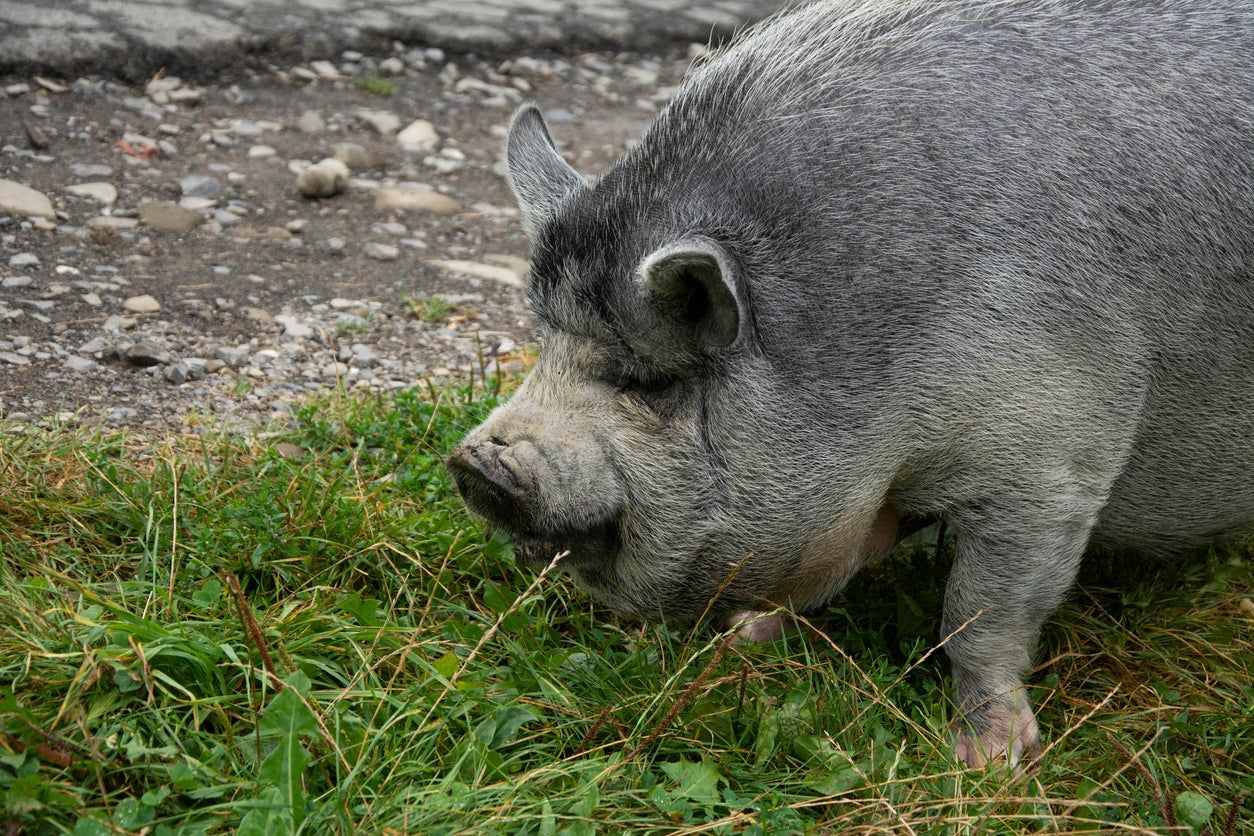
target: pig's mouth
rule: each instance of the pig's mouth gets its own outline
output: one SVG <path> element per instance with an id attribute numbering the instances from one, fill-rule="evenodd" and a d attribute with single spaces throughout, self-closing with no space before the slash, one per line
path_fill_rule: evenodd
<path id="1" fill-rule="evenodd" d="M 602 568 L 619 550 L 621 543 L 620 528 L 616 520 L 610 520 L 583 529 L 554 532 L 536 532 L 532 531 L 510 532 L 513 538 L 515 555 L 520 563 L 536 570 L 543 569 L 559 554 L 567 553 L 558 566 L 582 572 Z"/>

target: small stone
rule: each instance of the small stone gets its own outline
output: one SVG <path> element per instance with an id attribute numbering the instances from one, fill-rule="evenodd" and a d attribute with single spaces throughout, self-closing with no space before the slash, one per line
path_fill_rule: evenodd
<path id="1" fill-rule="evenodd" d="M 193 196 L 186 196 L 179 199 L 178 204 L 181 208 L 198 212 L 209 209 L 215 206 L 216 200 L 209 198 Z"/>
<path id="2" fill-rule="evenodd" d="M 85 354 L 95 354 L 103 351 L 109 346 L 103 337 L 96 337 L 79 347 L 78 352 Z"/>
<path id="3" fill-rule="evenodd" d="M 28 120 L 23 120 L 22 123 L 27 139 L 29 145 L 32 149 L 39 150 L 46 149 L 50 143 L 47 133 L 39 126 Z"/>
<path id="4" fill-rule="evenodd" d="M 88 220 L 84 225 L 90 229 L 110 230 L 131 229 L 139 226 L 139 221 L 134 218 L 107 216 L 97 216 Z"/>
<path id="5" fill-rule="evenodd" d="M 126 351 L 125 358 L 129 363 L 141 367 L 148 367 L 168 363 L 170 358 L 168 354 L 152 343 L 140 342 L 132 346 Z"/>
<path id="6" fill-rule="evenodd" d="M 339 237 L 330 237 L 323 241 L 322 246 L 324 250 L 330 253 L 339 253 L 343 252 L 347 245 L 347 241 L 343 238 Z"/>
<path id="7" fill-rule="evenodd" d="M 395 260 L 399 255 L 399 249 L 395 246 L 373 242 L 368 242 L 363 249 L 365 255 L 370 258 L 386 261 Z"/>
<path id="8" fill-rule="evenodd" d="M 397 134 L 396 141 L 407 152 L 423 154 L 433 151 L 438 146 L 440 139 L 433 124 L 429 120 L 418 119 Z"/>
<path id="9" fill-rule="evenodd" d="M 405 66 L 404 62 L 400 59 L 396 57 L 389 57 L 379 62 L 378 67 L 378 72 L 382 75 L 387 75 L 391 76 L 400 75 L 404 72 Z"/>
<path id="10" fill-rule="evenodd" d="M 11 180 L 0 179 L 0 214 L 8 214 L 23 217 L 35 217 L 54 219 L 55 213 L 50 200 L 43 193 Z"/>
<path id="11" fill-rule="evenodd" d="M 568 110 L 563 108 L 556 108 L 546 111 L 544 115 L 546 120 L 550 123 L 555 124 L 563 124 L 572 122 L 574 118 L 572 113 Z"/>
<path id="12" fill-rule="evenodd" d="M 294 219 L 284 224 L 284 229 L 294 234 L 301 234 L 309 227 L 309 221 L 305 219 Z"/>
<path id="13" fill-rule="evenodd" d="M 341 74 L 333 63 L 326 60 L 316 60 L 311 62 L 309 66 L 318 76 L 324 79 L 333 80 L 342 78 Z"/>
<path id="14" fill-rule="evenodd" d="M 246 346 L 241 347 L 220 347 L 215 351 L 216 358 L 228 366 L 234 368 L 241 368 L 247 365 L 250 355 L 250 349 Z"/>
<path id="15" fill-rule="evenodd" d="M 117 201 L 117 190 L 112 184 L 105 182 L 89 182 L 66 187 L 66 191 L 81 197 L 87 197 L 105 206 L 110 206 Z"/>
<path id="16" fill-rule="evenodd" d="M 296 128 L 304 133 L 311 134 L 319 134 L 324 132 L 326 128 L 325 122 L 317 111 L 310 110 L 306 110 L 296 122 Z"/>
<path id="17" fill-rule="evenodd" d="M 444 216 L 456 214 L 463 207 L 457 200 L 435 191 L 411 185 L 401 184 L 394 186 L 385 186 L 375 190 L 375 207 L 382 210 L 411 211 L 422 211 Z"/>
<path id="18" fill-rule="evenodd" d="M 103 302 L 100 296 L 93 292 L 82 294 L 81 298 L 83 302 L 91 306 L 96 307 L 101 306 Z"/>
<path id="19" fill-rule="evenodd" d="M 304 454 L 303 448 L 289 442 L 279 442 L 274 446 L 275 452 L 285 459 L 296 460 L 303 458 Z"/>
<path id="20" fill-rule="evenodd" d="M 212 199 L 216 198 L 222 191 L 223 187 L 221 182 L 215 178 L 209 176 L 196 174 L 189 174 L 179 181 L 181 193 L 186 197 L 194 197 Z"/>
<path id="21" fill-rule="evenodd" d="M 179 233 L 187 233 L 204 223 L 204 217 L 197 211 L 184 208 L 168 201 L 155 201 L 143 204 L 139 208 L 140 220 L 146 225 L 158 230 Z"/>
<path id="22" fill-rule="evenodd" d="M 276 322 L 284 326 L 284 331 L 285 335 L 299 338 L 308 338 L 314 336 L 314 329 L 309 326 L 298 321 L 294 316 L 288 315 L 280 315 L 273 318 Z"/>
<path id="23" fill-rule="evenodd" d="M 26 357 L 12 352 L 0 352 L 0 360 L 7 364 L 23 366 L 30 364 L 30 360 Z"/>
<path id="24" fill-rule="evenodd" d="M 63 368 L 72 371 L 80 372 L 90 370 L 96 368 L 98 364 L 92 359 L 75 355 L 71 355 L 64 360 Z"/>
<path id="25" fill-rule="evenodd" d="M 35 266 L 40 263 L 38 257 L 32 253 L 20 253 L 10 257 L 8 264 L 11 267 L 18 267 Z"/>
<path id="26" fill-rule="evenodd" d="M 348 167 L 339 159 L 327 158 L 302 170 L 297 176 L 297 188 L 303 196 L 313 198 L 330 197 L 342 192 L 347 185 L 349 173 Z"/>
<path id="27" fill-rule="evenodd" d="M 334 145 L 334 159 L 341 161 L 351 169 L 359 171 L 366 171 L 373 167 L 373 158 L 360 144 L 349 142 L 342 142 Z"/>
<path id="28" fill-rule="evenodd" d="M 275 156 L 276 152 L 273 147 L 266 145 L 252 145 L 248 151 L 248 157 L 253 159 L 270 158 Z"/>
<path id="29" fill-rule="evenodd" d="M 450 272 L 495 281 L 513 287 L 524 287 L 525 283 L 519 271 L 506 267 L 477 262 L 458 260 L 445 260 L 431 259 L 429 263 Z"/>
<path id="30" fill-rule="evenodd" d="M 50 313 L 54 308 L 54 302 L 46 300 L 36 300 L 24 299 L 19 301 L 20 304 L 42 313 Z"/>
<path id="31" fill-rule="evenodd" d="M 16 276 L 8 277 L 0 281 L 0 287 L 7 289 L 17 289 L 29 286 L 33 283 L 33 279 L 27 275 Z"/>
<path id="32" fill-rule="evenodd" d="M 112 175 L 113 170 L 110 166 L 101 164 L 72 164 L 70 167 L 70 173 L 77 178 L 86 179 L 100 177 L 106 177 Z"/>
<path id="33" fill-rule="evenodd" d="M 146 294 L 130 297 L 123 302 L 123 308 L 128 311 L 134 313 L 154 313 L 160 310 L 160 304 L 153 296 Z"/>
<path id="34" fill-rule="evenodd" d="M 356 114 L 360 119 L 368 124 L 378 133 L 383 136 L 390 136 L 396 133 L 400 127 L 400 119 L 393 113 L 386 111 L 359 109 Z"/>
<path id="35" fill-rule="evenodd" d="M 192 378 L 192 372 L 190 367 L 186 363 L 178 362 L 168 366 L 163 372 L 165 379 L 172 384 L 176 385 L 180 385 Z"/>

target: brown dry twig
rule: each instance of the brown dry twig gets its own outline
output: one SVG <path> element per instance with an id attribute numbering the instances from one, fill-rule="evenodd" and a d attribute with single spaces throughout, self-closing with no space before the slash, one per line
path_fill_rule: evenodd
<path id="1" fill-rule="evenodd" d="M 633 751 L 633 756 L 639 755 L 649 747 L 665 730 L 670 724 L 678 713 L 685 707 L 697 690 L 705 683 L 736 637 L 736 633 L 729 633 L 721 640 L 712 657 L 705 667 L 684 690 L 645 738 Z"/>

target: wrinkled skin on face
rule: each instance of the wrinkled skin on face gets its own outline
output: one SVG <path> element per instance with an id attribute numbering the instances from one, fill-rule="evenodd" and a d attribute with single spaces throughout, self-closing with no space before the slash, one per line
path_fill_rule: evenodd
<path id="1" fill-rule="evenodd" d="M 799 608 L 823 604 L 873 552 L 883 551 L 896 539 L 897 519 L 885 505 L 883 485 L 843 482 L 833 463 L 815 459 L 813 421 L 791 407 L 798 395 L 776 390 L 775 373 L 754 336 L 742 269 L 726 241 L 696 232 L 660 240 L 628 225 L 590 230 L 586 215 L 615 194 L 613 180 L 591 187 L 559 158 L 537 113 L 524 109 L 516 116 L 508 145 L 511 180 L 535 242 L 532 302 L 542 321 L 542 358 L 516 393 L 459 446 L 449 462 L 469 505 L 514 535 L 518 556 L 538 568 L 568 550 L 562 564 L 583 588 L 622 612 L 643 618 L 684 621 L 782 605 Z"/>

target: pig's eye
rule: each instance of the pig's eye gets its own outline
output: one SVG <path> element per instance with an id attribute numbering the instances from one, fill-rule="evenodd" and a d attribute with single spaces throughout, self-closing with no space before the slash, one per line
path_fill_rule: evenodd
<path id="1" fill-rule="evenodd" d="M 678 379 L 672 377 L 661 376 L 646 378 L 634 378 L 620 381 L 617 388 L 620 392 L 634 397 L 655 410 L 662 406 L 670 394 L 675 390 Z"/>

